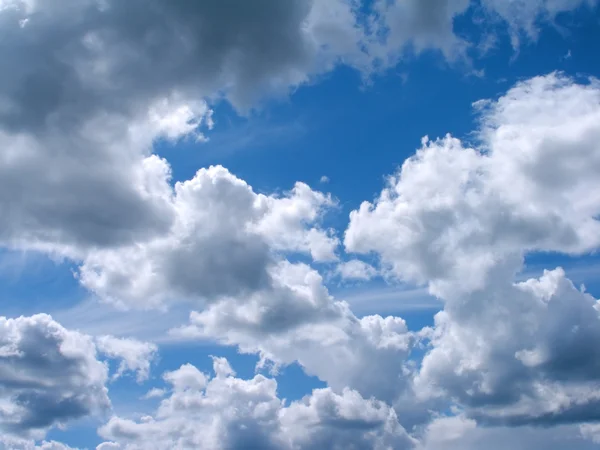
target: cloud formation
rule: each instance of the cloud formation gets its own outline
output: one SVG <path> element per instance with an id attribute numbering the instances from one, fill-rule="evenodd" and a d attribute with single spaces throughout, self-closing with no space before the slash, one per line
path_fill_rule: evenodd
<path id="1" fill-rule="evenodd" d="M 105 385 L 108 377 L 107 367 L 96 358 L 96 349 L 91 338 L 73 331 L 66 330 L 47 315 L 37 315 L 30 317 L 21 317 L 14 319 L 0 318 L 0 430 L 9 435 L 38 437 L 51 427 L 92 414 L 101 413 L 111 406 Z"/>
<path id="2" fill-rule="evenodd" d="M 242 449 L 251 446 L 269 449 L 304 449 L 321 448 L 344 449 L 409 449 L 414 447 L 415 442 L 400 425 L 393 409 L 379 401 L 365 399 L 354 391 L 345 390 L 339 395 L 328 389 L 315 390 L 310 396 L 286 406 L 277 396 L 277 384 L 275 380 L 258 375 L 248 380 L 238 378 L 225 359 L 215 357 L 213 365 L 215 374 L 212 378 L 188 364 L 163 376 L 171 388 L 171 395 L 162 401 L 155 415 L 138 421 L 113 417 L 98 433 L 110 441 L 108 448 L 127 450 L 172 448 L 227 449 Z"/>
<path id="3" fill-rule="evenodd" d="M 600 201 L 597 175 L 600 158 L 600 86 L 595 79 L 580 84 L 558 73 L 521 82 L 496 101 L 479 102 L 474 106 L 482 112 L 478 148 L 470 148 L 451 136 L 435 141 L 423 140 L 423 148 L 405 162 L 374 204 L 366 202 L 353 212 L 344 242 L 348 251 L 378 253 L 384 270 L 405 281 L 427 284 L 431 292 L 445 301 L 444 310 L 437 315 L 430 348 L 414 381 L 418 397 L 440 396 L 465 408 L 467 415 L 483 423 L 517 425 L 533 423 L 546 425 L 596 420 L 599 356 L 594 344 L 600 332 L 600 308 L 597 299 L 574 287 L 561 268 L 545 272 L 542 277 L 515 284 L 514 277 L 521 269 L 525 255 L 533 251 L 556 252 L 578 255 L 598 249 Z"/>

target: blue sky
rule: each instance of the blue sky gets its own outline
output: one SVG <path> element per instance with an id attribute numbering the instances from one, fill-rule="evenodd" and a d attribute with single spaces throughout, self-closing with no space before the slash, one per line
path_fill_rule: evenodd
<path id="1" fill-rule="evenodd" d="M 0 50 L 15 72 L 0 79 L 0 191 L 0 306 L 0 449 L 307 448 L 440 449 L 517 448 L 592 448 L 600 442 L 599 387 L 600 288 L 598 168 L 600 159 L 599 9 L 596 1 L 522 2 L 448 0 L 430 7 L 410 0 L 363 2 L 300 0 L 288 9 L 271 0 L 250 7 L 231 0 L 228 8 L 213 2 L 198 8 L 156 0 L 153 7 L 83 1 L 71 18 L 63 4 L 0 0 L 0 21 L 8 30 Z M 367 275 L 354 277 L 343 271 L 348 263 L 359 263 Z M 449 133 L 460 141 L 438 140 Z M 489 100 L 481 111 L 473 104 Z"/>

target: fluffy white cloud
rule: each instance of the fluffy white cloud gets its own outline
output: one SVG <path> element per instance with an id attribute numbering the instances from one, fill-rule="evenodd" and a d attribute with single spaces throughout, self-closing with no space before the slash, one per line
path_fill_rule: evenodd
<path id="1" fill-rule="evenodd" d="M 347 261 L 341 262 L 336 269 L 336 274 L 345 280 L 356 280 L 367 281 L 376 276 L 378 271 L 372 266 L 362 261 L 355 259 Z"/>
<path id="2" fill-rule="evenodd" d="M 111 336 L 101 336 L 96 339 L 96 345 L 99 352 L 112 359 L 119 359 L 120 361 L 117 371 L 114 375 L 115 379 L 123 375 L 128 371 L 135 372 L 139 383 L 148 378 L 152 361 L 158 356 L 158 349 L 156 345 L 150 343 L 128 338 L 119 338 Z"/>
<path id="3" fill-rule="evenodd" d="M 8 436 L 0 437 L 0 450 L 79 450 L 56 441 L 43 441 L 37 445 L 34 441 L 15 438 Z"/>
<path id="4" fill-rule="evenodd" d="M 468 148 L 452 137 L 432 142 L 425 139 L 423 148 L 393 176 L 375 204 L 365 203 L 354 213 L 344 239 L 348 251 L 379 253 L 383 267 L 402 280 L 428 284 L 430 291 L 445 300 L 444 310 L 437 315 L 429 351 L 414 382 L 416 393 L 423 398 L 438 397 L 459 404 L 468 416 L 486 424 L 563 423 L 597 420 L 600 355 L 594 344 L 600 336 L 600 308 L 596 299 L 573 286 L 561 269 L 545 273 L 541 278 L 515 284 L 514 279 L 528 251 L 552 251 L 578 255 L 596 249 L 600 243 L 600 186 L 597 174 L 600 169 L 600 85 L 594 79 L 583 85 L 556 73 L 522 82 L 497 101 L 478 102 L 476 106 L 481 110 L 480 150 Z"/>
<path id="5" fill-rule="evenodd" d="M 108 370 L 104 364 L 96 359 L 96 349 L 92 339 L 79 333 L 65 329 L 46 315 L 37 315 L 30 317 L 21 317 L 14 319 L 0 318 L 0 428 L 4 435 L 27 436 L 43 436 L 44 432 L 50 427 L 92 414 L 104 412 L 110 405 L 105 385 L 108 375 Z"/>
<path id="6" fill-rule="evenodd" d="M 369 316 L 359 319 L 352 314 L 346 303 L 334 300 L 323 285 L 321 276 L 307 265 L 284 263 L 279 266 L 279 271 L 275 277 L 276 283 L 272 290 L 255 294 L 244 300 L 233 298 L 216 302 L 203 311 L 191 313 L 189 325 L 172 331 L 178 336 L 194 339 L 215 339 L 225 344 L 237 346 L 244 352 L 261 354 L 263 364 L 273 363 L 277 366 L 299 362 L 309 374 L 317 376 L 338 392 L 349 386 L 367 397 L 373 396 L 388 400 L 397 398 L 406 388 L 406 374 L 412 369 L 406 360 L 418 338 L 408 331 L 404 319 L 392 317 Z"/>
<path id="7" fill-rule="evenodd" d="M 330 197 L 312 190 L 305 184 L 297 183 L 293 190 L 280 197 L 256 194 L 248 184 L 237 178 L 221 166 L 199 170 L 194 179 L 175 184 L 173 200 L 175 218 L 171 231 L 151 240 L 113 249 L 99 249 L 89 253 L 80 270 L 80 280 L 82 284 L 103 298 L 129 306 L 142 308 L 161 306 L 170 301 L 194 300 L 212 302 L 222 297 L 242 297 L 275 289 L 273 285 L 277 262 L 280 258 L 277 253 L 298 252 L 309 253 L 317 260 L 335 258 L 334 251 L 338 239 L 319 227 L 318 222 L 324 210 L 334 204 Z"/>
<path id="8" fill-rule="evenodd" d="M 600 169 L 600 87 L 594 79 L 588 84 L 577 84 L 558 73 L 521 82 L 496 102 L 478 102 L 477 107 L 482 110 L 481 150 L 466 147 L 457 139 L 450 137 L 434 141 L 424 140 L 424 145 L 415 156 L 407 160 L 397 174 L 391 177 L 376 203 L 365 202 L 353 213 L 345 237 L 346 250 L 359 253 L 377 252 L 385 265 L 398 277 L 411 282 L 428 283 L 433 293 L 445 298 L 484 287 L 489 274 L 506 261 L 510 271 L 519 269 L 522 254 L 529 251 L 555 251 L 578 255 L 596 248 L 600 242 L 600 224 L 595 218 L 600 211 L 599 179 L 596 175 Z"/>
<path id="9" fill-rule="evenodd" d="M 99 430 L 100 434 L 111 442 L 107 448 L 116 448 L 125 450 L 175 448 L 226 449 L 246 448 L 251 442 L 253 447 L 269 449 L 304 449 L 321 448 L 344 449 L 408 449 L 414 447 L 415 442 L 399 424 L 395 412 L 383 403 L 375 400 L 366 400 L 354 391 L 345 390 L 338 395 L 329 389 L 315 390 L 311 396 L 287 406 L 277 396 L 277 382 L 259 375 L 249 380 L 237 379 L 225 359 L 214 358 L 215 377 L 210 378 L 189 365 L 164 375 L 165 380 L 172 385 L 171 395 L 162 401 L 155 415 L 136 421 L 115 417 Z"/>
<path id="10" fill-rule="evenodd" d="M 436 315 L 436 327 L 432 342 L 433 348 L 423 359 L 421 371 L 415 381 L 418 392 L 423 395 L 440 395 L 450 398 L 467 407 L 468 414 L 481 422 L 490 424 L 555 423 L 590 421 L 599 419 L 600 396 L 598 392 L 600 361 L 600 352 L 595 344 L 600 337 L 600 303 L 591 296 L 576 289 L 561 269 L 545 273 L 540 279 L 532 279 L 513 285 L 492 285 L 483 291 L 464 296 L 459 304 L 448 304 L 443 312 Z"/>

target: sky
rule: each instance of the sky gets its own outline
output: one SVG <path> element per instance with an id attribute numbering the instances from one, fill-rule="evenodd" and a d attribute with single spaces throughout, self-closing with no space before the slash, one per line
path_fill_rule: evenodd
<path id="1" fill-rule="evenodd" d="M 461 450 L 595 449 L 600 447 L 600 177 L 600 60 L 600 6 L 597 0 L 223 0 L 0 0 L 0 224 L 0 450 L 324 449 Z"/>

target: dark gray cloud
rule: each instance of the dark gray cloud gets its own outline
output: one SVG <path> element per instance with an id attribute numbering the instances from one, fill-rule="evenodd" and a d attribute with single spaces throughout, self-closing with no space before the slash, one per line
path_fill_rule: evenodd
<path id="1" fill-rule="evenodd" d="M 42 249 L 79 257 L 91 248 L 112 247 L 139 241 L 167 232 L 173 221 L 168 164 L 150 156 L 155 138 L 175 139 L 194 132 L 196 126 L 211 126 L 206 100 L 224 97 L 241 109 L 253 106 L 264 95 L 280 94 L 309 79 L 311 75 L 331 68 L 341 57 L 353 62 L 363 57 L 358 45 L 361 38 L 350 5 L 340 0 L 324 8 L 321 1 L 294 0 L 285 4 L 271 0 L 248 2 L 212 0 L 201 2 L 151 0 L 126 2 L 93 0 L 32 2 L 5 0 L 0 11 L 2 34 L 0 56 L 11 69 L 0 74 L 0 146 L 4 149 L 0 161 L 0 207 L 4 213 L 0 226 L 0 241 L 10 246 Z"/>
<path id="2" fill-rule="evenodd" d="M 36 436 L 53 426 L 96 413 L 100 413 L 110 406 L 105 385 L 108 375 L 106 366 L 96 359 L 96 350 L 93 342 L 89 337 L 65 329 L 46 315 L 31 316 L 14 319 L 0 318 L 0 400 L 2 404 L 0 411 L 0 429 L 6 433 L 24 436 Z"/>

